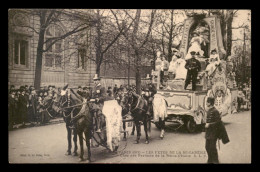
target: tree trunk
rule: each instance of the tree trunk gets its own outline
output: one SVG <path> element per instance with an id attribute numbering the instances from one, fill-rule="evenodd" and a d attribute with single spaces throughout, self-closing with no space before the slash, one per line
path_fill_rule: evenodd
<path id="1" fill-rule="evenodd" d="M 173 20 L 174 10 L 171 10 L 171 23 L 169 36 L 168 51 L 168 61 L 170 62 L 172 59 L 172 49 L 173 35 L 173 31 L 174 27 L 173 24 Z"/>
<path id="2" fill-rule="evenodd" d="M 231 55 L 232 43 L 232 24 L 233 18 L 232 14 L 229 15 L 231 15 L 227 21 L 227 37 L 226 48 L 227 56 L 230 56 Z"/>
<path id="3" fill-rule="evenodd" d="M 136 77 L 136 93 L 140 95 L 141 91 L 141 79 L 140 68 L 140 64 L 139 66 L 140 62 L 140 58 L 137 52 L 136 55 L 136 71 L 135 69 Z"/>
<path id="4" fill-rule="evenodd" d="M 42 67 L 42 59 L 43 51 L 44 39 L 45 29 L 41 29 L 43 30 L 40 30 L 38 43 L 37 51 L 36 62 L 35 74 L 34 85 L 35 89 L 39 90 L 40 88 L 41 83 Z"/>

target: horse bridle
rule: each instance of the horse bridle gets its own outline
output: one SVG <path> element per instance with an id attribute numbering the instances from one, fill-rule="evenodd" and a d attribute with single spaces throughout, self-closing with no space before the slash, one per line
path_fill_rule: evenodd
<path id="1" fill-rule="evenodd" d="M 73 113 L 76 108 L 77 107 L 82 105 L 86 103 L 77 104 L 77 105 L 70 106 L 70 92 L 69 94 L 66 90 L 67 100 L 65 97 L 65 100 L 62 104 L 62 101 L 65 95 L 61 95 L 61 100 L 59 100 L 59 102 L 58 111 L 62 111 L 63 117 L 66 118 L 70 117 L 73 118 L 77 117 L 79 114 L 79 112 L 77 115 L 73 116 Z M 68 108 L 73 108 L 69 114 L 67 115 L 65 115 L 64 109 L 70 109 Z M 67 103 L 68 101 L 68 105 L 67 107 L 63 107 L 64 104 Z M 62 107 L 64 108 L 61 108 Z"/>

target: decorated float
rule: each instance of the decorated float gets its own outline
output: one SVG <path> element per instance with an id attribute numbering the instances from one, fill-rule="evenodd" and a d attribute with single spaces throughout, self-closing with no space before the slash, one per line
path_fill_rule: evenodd
<path id="1" fill-rule="evenodd" d="M 175 53 L 180 56 L 176 61 L 172 60 L 170 63 L 170 68 L 168 71 L 164 71 L 163 79 L 162 80 L 160 66 L 161 62 L 158 54 L 157 53 L 158 59 L 155 63 L 155 71 L 151 72 L 153 83 L 157 88 L 157 94 L 164 97 L 168 104 L 167 111 L 168 117 L 166 118 L 166 122 L 176 122 L 186 126 L 189 132 L 195 132 L 198 125 L 205 124 L 206 120 L 206 116 L 205 101 L 208 96 L 215 97 L 216 102 L 215 107 L 221 112 L 222 116 L 236 112 L 237 98 L 237 90 L 234 75 L 232 71 L 233 66 L 230 58 L 224 59 L 226 55 L 223 45 L 220 24 L 220 20 L 215 16 L 211 16 L 207 17 L 199 14 L 188 18 L 185 21 L 182 39 L 179 50 Z M 184 87 L 187 71 L 184 67 L 187 59 L 189 59 L 191 50 L 196 52 L 196 58 L 200 61 L 201 69 L 198 74 L 197 82 L 195 91 L 191 91 L 191 85 L 190 83 L 185 91 Z M 171 63 L 176 63 L 175 68 L 171 68 Z M 216 53 L 211 54 L 213 49 Z M 158 127 L 157 123 L 154 124 Z"/>

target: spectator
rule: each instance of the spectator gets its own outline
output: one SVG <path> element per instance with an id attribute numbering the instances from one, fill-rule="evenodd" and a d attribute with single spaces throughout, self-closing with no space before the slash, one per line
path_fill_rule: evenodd
<path id="1" fill-rule="evenodd" d="M 29 104 L 28 103 L 28 99 L 25 93 L 26 92 L 25 89 L 21 89 L 20 92 L 21 90 L 21 94 L 18 99 L 19 112 L 21 117 L 21 122 L 23 126 L 25 126 L 25 122 L 27 122 L 28 118 L 28 108 Z"/>
<path id="2" fill-rule="evenodd" d="M 13 85 L 11 85 L 9 90 L 9 94 L 11 91 L 15 91 L 15 86 Z"/>
<path id="3" fill-rule="evenodd" d="M 117 84 L 116 83 L 113 89 L 113 94 L 116 95 L 118 90 Z"/>
<path id="4" fill-rule="evenodd" d="M 8 101 L 8 119 L 9 119 L 8 121 L 9 129 L 13 129 L 13 126 L 15 123 L 16 109 L 17 103 L 15 99 L 15 92 L 14 90 L 10 90 L 10 93 Z"/>
<path id="5" fill-rule="evenodd" d="M 38 98 L 36 94 L 36 92 L 34 88 L 35 87 L 30 87 L 29 103 L 28 112 L 29 121 L 32 123 L 33 122 L 35 122 L 36 118 L 37 108 L 37 104 Z"/>

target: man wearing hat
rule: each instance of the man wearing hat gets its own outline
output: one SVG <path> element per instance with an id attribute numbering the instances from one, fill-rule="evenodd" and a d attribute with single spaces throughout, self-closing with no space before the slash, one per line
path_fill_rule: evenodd
<path id="1" fill-rule="evenodd" d="M 144 98 L 147 100 L 148 104 L 148 109 L 146 114 L 150 117 L 154 116 L 153 115 L 153 108 L 152 103 L 154 95 L 157 93 L 157 89 L 156 88 L 152 83 L 152 77 L 148 74 L 147 73 L 146 81 L 146 85 L 144 89 Z"/>
<path id="2" fill-rule="evenodd" d="M 164 74 L 165 71 L 168 71 L 169 67 L 169 64 L 168 60 L 166 60 L 164 55 L 162 55 L 161 69 L 160 76 L 160 81 L 163 86 L 163 81 L 167 79 L 165 78 L 163 77 L 165 77 Z"/>
<path id="3" fill-rule="evenodd" d="M 25 93 L 26 91 L 24 87 L 23 86 L 19 87 L 21 88 L 20 91 L 21 93 L 18 99 L 18 108 L 20 113 L 21 119 L 21 121 L 24 127 L 25 123 L 26 121 L 27 123 L 28 113 L 28 105 L 29 107 L 28 99 Z"/>
<path id="4" fill-rule="evenodd" d="M 9 129 L 13 129 L 13 126 L 15 122 L 16 109 L 17 103 L 16 105 L 15 94 L 15 90 L 11 89 L 10 92 L 10 94 L 8 100 L 8 115 L 9 119 L 8 117 L 9 121 L 8 119 L 9 124 L 7 125 L 9 125 Z"/>
<path id="5" fill-rule="evenodd" d="M 186 61 L 185 67 L 188 71 L 187 72 L 187 77 L 186 77 L 184 89 L 186 90 L 187 87 L 191 80 L 192 82 L 192 90 L 195 91 L 196 89 L 196 84 L 198 73 L 201 69 L 201 65 L 200 63 L 195 57 L 196 52 L 195 51 L 191 51 L 190 54 L 191 54 L 191 58 Z"/>
<path id="6" fill-rule="evenodd" d="M 208 155 L 208 163 L 219 163 L 218 156 L 217 148 L 216 147 L 216 143 L 218 139 L 221 139 L 223 144 L 225 144 L 229 142 L 229 138 L 226 131 L 225 127 L 222 122 L 221 120 L 221 116 L 219 112 L 214 106 L 215 102 L 215 98 L 213 97 L 208 97 L 206 101 L 207 118 L 206 120 L 205 131 L 206 131 L 205 135 L 206 143 L 205 147 Z"/>
<path id="7" fill-rule="evenodd" d="M 33 122 L 36 118 L 37 108 L 37 104 L 38 98 L 36 94 L 35 88 L 32 85 L 30 88 L 29 103 L 28 111 L 30 122 Z"/>
<path id="8" fill-rule="evenodd" d="M 95 99 L 95 104 L 94 102 L 92 110 L 94 111 L 94 117 L 96 121 L 96 132 L 99 133 L 101 132 L 102 113 L 102 109 L 104 104 L 104 100 L 106 97 L 106 93 L 105 88 L 101 86 L 100 79 L 96 73 L 93 79 L 95 85 L 92 92 L 92 99 Z"/>

